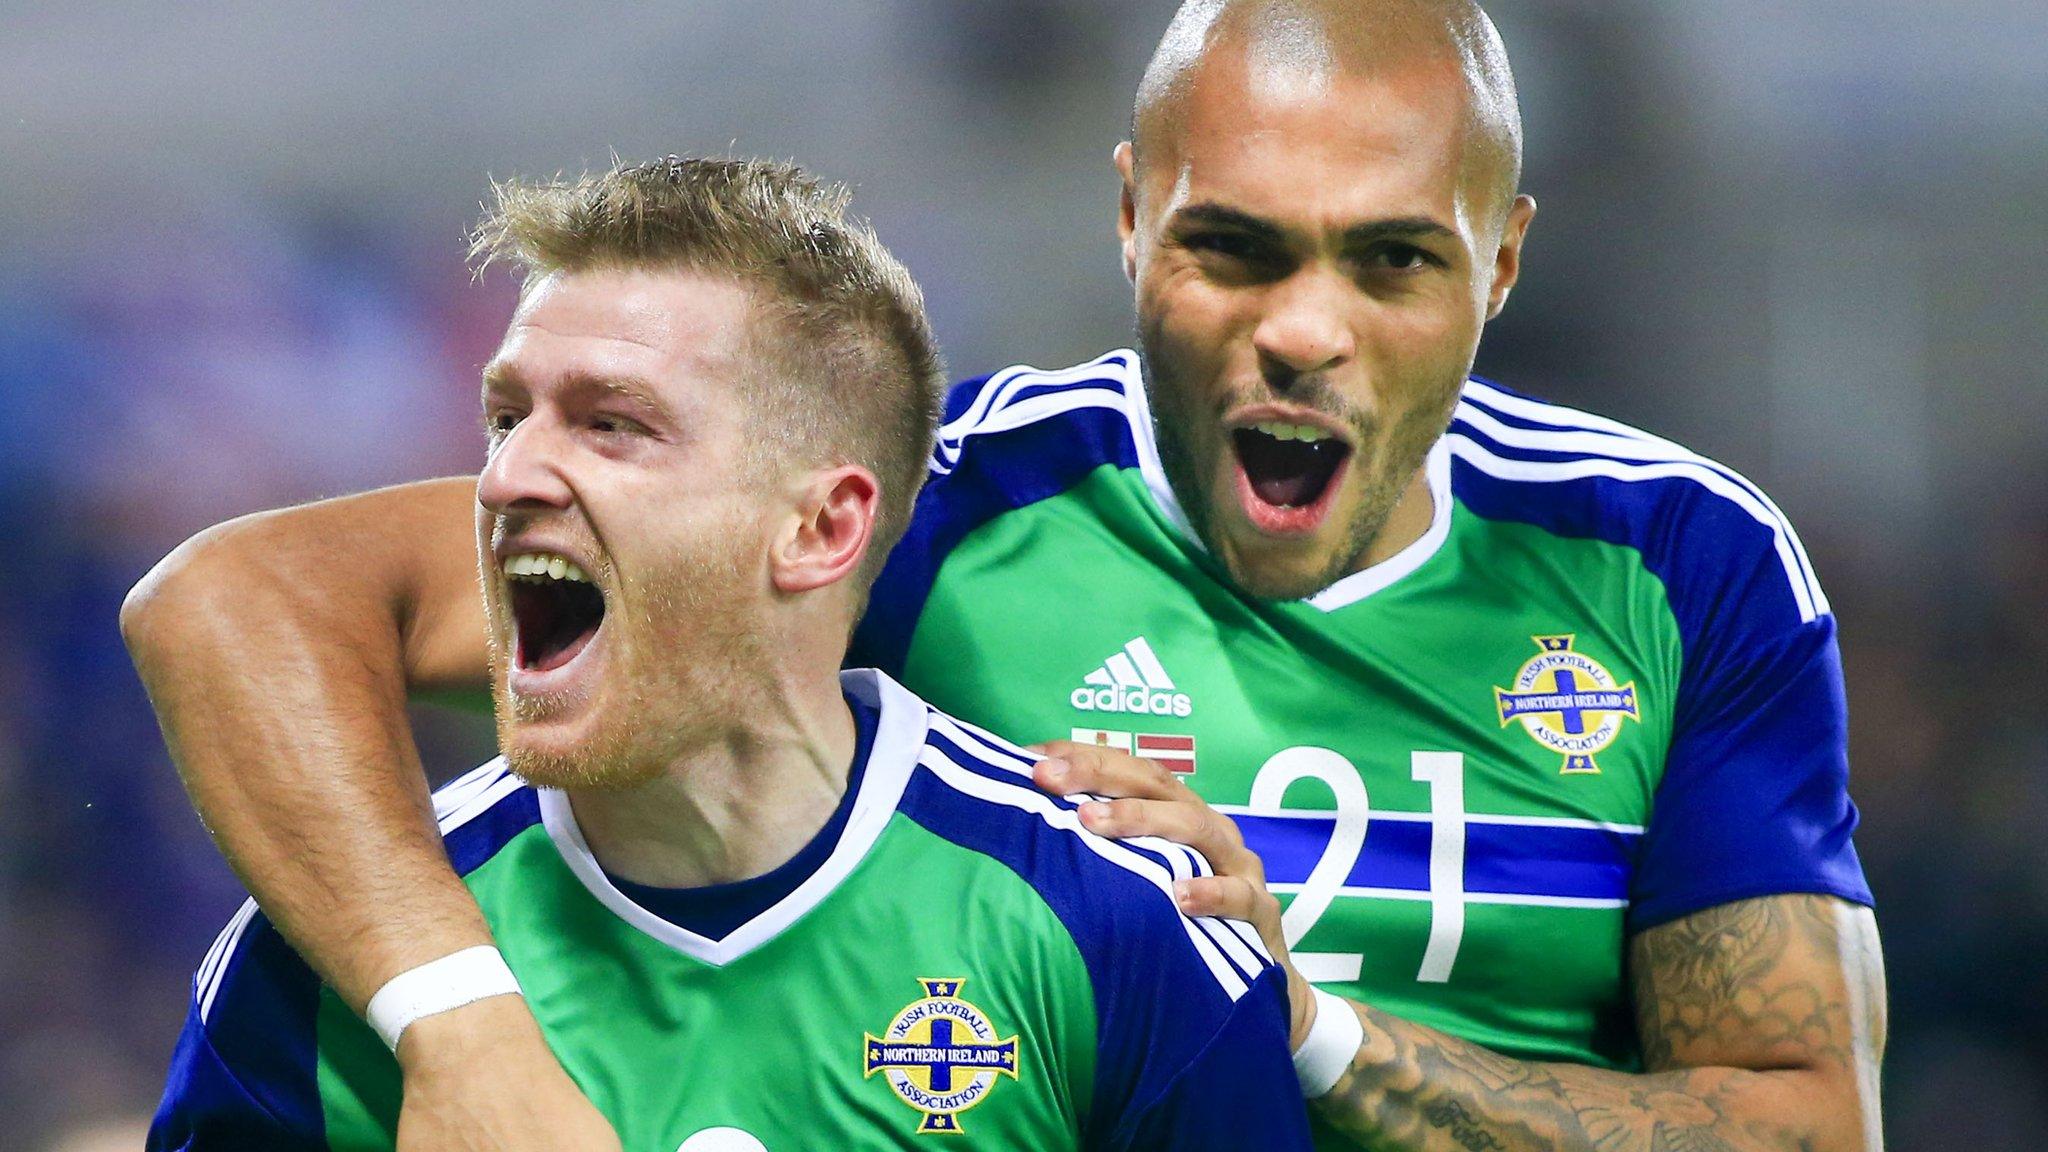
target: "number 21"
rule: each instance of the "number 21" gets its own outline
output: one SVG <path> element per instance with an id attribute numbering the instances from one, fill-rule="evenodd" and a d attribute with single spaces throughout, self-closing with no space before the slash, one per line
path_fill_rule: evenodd
<path id="1" fill-rule="evenodd" d="M 1334 829 L 1323 853 L 1282 916 L 1283 935 L 1291 951 L 1306 936 L 1341 891 L 1364 846 L 1372 814 L 1367 788 L 1353 763 L 1330 749 L 1302 746 L 1282 750 L 1267 761 L 1254 779 L 1248 810 L 1261 815 L 1285 814 L 1284 796 L 1291 784 L 1310 778 L 1329 786 L 1336 800 Z M 1428 871 L 1432 926 L 1416 980 L 1438 984 L 1449 980 L 1465 928 L 1464 858 L 1466 839 L 1463 754 L 1452 752 L 1411 752 L 1412 779 L 1430 785 L 1431 833 Z M 1358 980 L 1363 953 L 1293 951 L 1296 968 L 1311 982 Z"/>

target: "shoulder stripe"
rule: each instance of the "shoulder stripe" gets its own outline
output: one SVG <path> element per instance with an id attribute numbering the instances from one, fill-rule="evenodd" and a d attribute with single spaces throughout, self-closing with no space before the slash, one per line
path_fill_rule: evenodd
<path id="1" fill-rule="evenodd" d="M 958 418 L 947 422 L 939 431 L 942 438 L 954 437 L 984 420 L 992 412 L 1015 398 L 1017 392 L 1037 386 L 1078 384 L 1110 378 L 1120 383 L 1128 379 L 1134 354 L 1126 350 L 1116 350 L 1088 362 L 1063 369 L 1047 370 L 1028 365 L 1018 365 L 1003 369 L 989 376 L 980 387 L 975 398 Z"/>
<path id="2" fill-rule="evenodd" d="M 983 766 L 994 768 L 1023 777 L 1028 782 L 1032 774 L 1032 765 L 1041 758 L 978 727 L 933 709 L 931 727 Z M 1212 875 L 1212 869 L 1205 858 L 1184 845 L 1156 836 L 1123 838 L 1118 843 L 1142 855 L 1148 853 L 1169 870 L 1175 880 Z M 1107 799 L 1089 793 L 1072 793 L 1066 799 L 1070 802 Z M 1254 974 L 1263 964 L 1255 961 L 1251 967 Z M 1036 784 L 1027 785 L 1036 792 Z"/>
<path id="3" fill-rule="evenodd" d="M 1455 432 L 1448 437 L 1454 456 L 1496 478 L 1529 482 L 1555 482 L 1600 477 L 1628 482 L 1676 478 L 1688 479 L 1729 500 L 1773 533 L 1775 548 L 1803 622 L 1809 623 L 1830 611 L 1815 582 L 1804 573 L 1790 528 L 1743 489 L 1715 471 L 1685 462 L 1657 462 L 1633 464 L 1607 457 L 1591 457 L 1562 461 L 1532 461 L 1497 455 L 1469 437 Z"/>
<path id="4" fill-rule="evenodd" d="M 258 910 L 256 902 L 251 898 L 246 900 L 217 938 L 195 981 L 195 992 L 201 1024 L 206 1023 L 231 958 Z"/>
<path id="5" fill-rule="evenodd" d="M 987 765 L 1030 779 L 1030 769 L 1039 757 L 984 729 L 932 708 L 932 729 Z M 1252 979 L 1273 961 L 1257 933 L 1236 920 L 1193 920 Z M 1142 860 L 1156 857 L 1176 879 L 1191 879 L 1197 875 L 1213 875 L 1207 860 L 1191 848 L 1159 836 L 1137 836 L 1113 842 Z M 1058 806 L 1034 785 L 1026 785 L 1032 794 Z M 1074 793 L 1083 799 L 1103 799 L 1098 795 Z"/>
<path id="6" fill-rule="evenodd" d="M 1028 783 L 1032 765 L 1039 757 L 978 727 L 933 709 L 930 713 L 930 728 L 985 766 L 1026 777 L 1029 794 L 1066 809 Z M 1155 868 L 1163 865 L 1174 881 L 1214 874 L 1207 859 L 1184 845 L 1154 835 L 1111 842 Z M 1252 980 L 1259 972 L 1273 960 L 1254 930 L 1236 921 L 1202 917 L 1192 921 Z M 1075 793 L 1082 800 L 1104 799 L 1090 794 Z"/>
<path id="7" fill-rule="evenodd" d="M 934 475 L 947 475 L 956 466 L 966 441 L 973 436 L 1011 430 L 1066 412 L 1093 407 L 1124 409 L 1126 393 L 1135 377 L 1133 353 L 1120 350 L 1073 368 L 1050 372 L 1027 366 L 1011 367 L 988 377 L 962 414 L 940 427 L 930 467 Z"/>
<path id="8" fill-rule="evenodd" d="M 437 820 L 444 818 L 503 777 L 509 770 L 506 760 L 500 755 L 463 774 L 434 791 L 432 800 Z"/>
<path id="9" fill-rule="evenodd" d="M 1802 545 L 1780 511 L 1750 487 L 1698 458 L 1661 459 L 1654 456 L 1642 463 L 1612 456 L 1589 456 L 1568 460 L 1529 460 L 1497 454 L 1471 436 L 1454 431 L 1446 437 L 1454 456 L 1496 478 L 1529 482 L 1551 482 L 1600 477 L 1628 482 L 1664 479 L 1688 479 L 1731 502 L 1772 533 L 1775 549 L 1804 622 L 1809 623 L 1832 610 L 1811 572 Z M 1574 451 L 1567 447 L 1530 445 L 1537 450 L 1566 453 Z"/>
<path id="10" fill-rule="evenodd" d="M 1801 541 L 1791 529 L 1789 519 L 1761 488 L 1731 468 L 1668 439 L 1659 437 L 1607 418 L 1515 397 L 1476 381 L 1469 386 L 1455 416 L 1503 445 L 1550 452 L 1606 456 L 1619 459 L 1681 461 L 1692 463 L 1711 471 L 1744 490 L 1781 528 L 1800 569 L 1795 581 L 1804 580 L 1823 614 L 1829 610 Z M 1512 426 L 1490 414 L 1487 407 L 1473 401 L 1481 394 L 1500 398 L 1493 405 L 1529 421 L 1546 423 L 1552 432 Z"/>
<path id="11" fill-rule="evenodd" d="M 1484 405 L 1496 411 L 1552 427 L 1593 430 L 1628 439 L 1643 440 L 1662 440 L 1655 435 L 1613 419 L 1575 408 L 1516 395 L 1486 381 L 1470 378 L 1461 395 L 1465 401 Z"/>
<path id="12" fill-rule="evenodd" d="M 500 772 L 489 779 L 486 785 L 476 790 L 460 804 L 450 806 L 446 812 L 439 811 L 440 805 L 437 800 L 437 812 L 439 828 L 444 837 L 467 824 L 492 808 L 507 797 L 527 787 L 524 781 L 507 768 L 501 768 Z"/>
<path id="13" fill-rule="evenodd" d="M 1052 799 L 1026 786 L 1008 784 L 958 764 L 936 747 L 927 746 L 918 762 L 952 790 L 972 798 L 1035 815 L 1050 827 L 1075 834 L 1081 843 L 1103 859 L 1148 881 L 1171 903 L 1172 878 L 1163 867 L 1112 841 L 1086 833 L 1073 810 L 1056 804 Z M 1188 938 L 1216 982 L 1234 1003 L 1249 989 L 1249 978 L 1226 956 L 1214 938 L 1185 916 L 1178 917 Z"/>
<path id="14" fill-rule="evenodd" d="M 1036 756 L 975 726 L 933 709 L 931 727 L 984 765 L 1029 778 Z M 1125 838 L 1116 842 L 1145 858 L 1147 853 L 1168 870 L 1175 881 L 1214 874 L 1206 858 L 1185 845 L 1157 836 Z M 1269 953 L 1254 931 L 1236 921 L 1203 919 L 1195 921 L 1252 977 L 1272 960 Z M 1085 793 L 1073 793 L 1068 799 L 1099 800 L 1106 798 Z"/>
<path id="15" fill-rule="evenodd" d="M 1027 750 L 982 728 L 935 709 L 930 709 L 928 722 L 931 727 L 952 739 L 967 750 L 986 761 L 987 765 L 1028 777 L 1031 773 L 1031 766 L 1040 758 Z"/>

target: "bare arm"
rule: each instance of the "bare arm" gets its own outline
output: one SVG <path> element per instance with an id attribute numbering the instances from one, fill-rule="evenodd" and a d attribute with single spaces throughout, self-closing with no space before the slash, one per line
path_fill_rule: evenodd
<path id="1" fill-rule="evenodd" d="M 1423 1152 L 1460 1150 L 1646 1152 L 1741 1152 L 1784 1149 L 1805 1152 L 1875 1152 L 1882 1147 L 1876 1082 L 1885 1029 L 1883 975 L 1874 920 L 1868 911 L 1827 896 L 1772 896 L 1713 908 L 1636 936 L 1630 950 L 1633 991 L 1648 1071 L 1638 1074 L 1515 1060 L 1354 1003 L 1367 1035 L 1349 1073 L 1315 1105 L 1325 1118 L 1371 1148 Z"/>
<path id="2" fill-rule="evenodd" d="M 425 482 L 243 518 L 200 534 L 165 559 L 135 587 L 123 608 L 121 626 L 189 795 L 231 866 L 303 959 L 358 1012 L 391 975 L 491 938 L 487 923 L 444 853 L 404 709 L 407 690 L 481 689 L 487 685 L 487 648 L 474 546 L 474 480 Z M 442 1152 L 618 1149 L 618 1138 L 549 1052 L 536 1022 L 519 997 L 495 997 L 419 1021 L 407 1030 L 397 1052 L 405 1078 L 397 1147 Z"/>
<path id="3" fill-rule="evenodd" d="M 438 686 L 488 682 L 474 543 L 474 481 L 456 479 L 421 483 L 238 519 L 201 534 L 174 551 L 137 585 L 122 608 L 121 627 L 188 793 L 227 860 L 264 910 L 313 968 L 358 1012 L 384 980 L 412 966 L 490 938 L 480 912 L 447 863 L 430 811 L 427 787 L 404 711 L 407 684 Z"/>

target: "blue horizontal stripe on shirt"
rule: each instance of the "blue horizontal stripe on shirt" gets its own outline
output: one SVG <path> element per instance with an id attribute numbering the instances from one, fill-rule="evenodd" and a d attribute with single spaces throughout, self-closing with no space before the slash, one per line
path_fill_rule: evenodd
<path id="1" fill-rule="evenodd" d="M 1470 894 L 1626 901 L 1629 894 L 1631 865 L 1641 833 L 1609 828 L 1496 823 L 1467 816 L 1463 890 Z M 1426 820 L 1380 818 L 1369 822 L 1363 846 L 1343 886 L 1428 892 L 1432 825 Z M 1270 816 L 1232 812 L 1249 848 L 1263 860 L 1269 884 L 1303 884 L 1330 845 L 1335 818 L 1310 815 Z"/>

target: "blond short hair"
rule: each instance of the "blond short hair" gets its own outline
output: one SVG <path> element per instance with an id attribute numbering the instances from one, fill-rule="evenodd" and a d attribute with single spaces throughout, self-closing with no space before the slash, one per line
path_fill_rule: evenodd
<path id="1" fill-rule="evenodd" d="M 750 342 L 759 367 L 748 391 L 764 416 L 762 444 L 785 460 L 857 463 L 873 472 L 882 486 L 876 533 L 863 572 L 863 586 L 877 574 L 888 550 L 902 535 L 924 476 L 944 397 L 945 373 L 918 285 L 863 220 L 848 214 L 849 190 L 789 164 L 755 159 L 670 157 L 570 180 L 497 182 L 494 202 L 472 236 L 471 256 L 479 271 L 503 259 L 523 268 L 528 289 L 549 274 L 605 268 L 675 269 L 728 275 L 759 290 L 761 307 Z"/>

